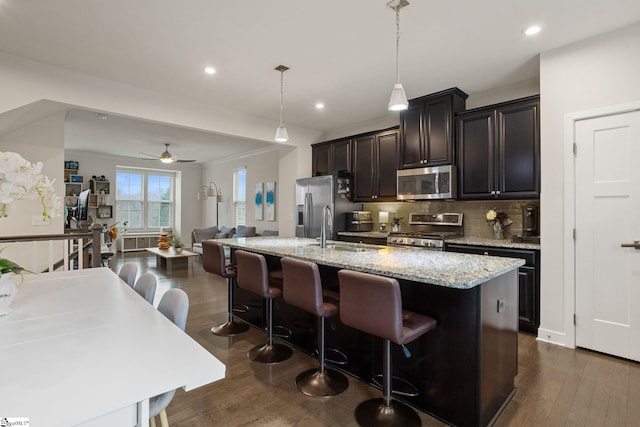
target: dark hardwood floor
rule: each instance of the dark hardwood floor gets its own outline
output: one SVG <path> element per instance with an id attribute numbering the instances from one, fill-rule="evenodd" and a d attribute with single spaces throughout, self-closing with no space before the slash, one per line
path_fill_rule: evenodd
<path id="1" fill-rule="evenodd" d="M 210 327 L 226 320 L 227 298 L 227 281 L 204 272 L 198 259 L 190 260 L 191 268 L 170 273 L 157 269 L 155 257 L 142 251 L 116 255 L 111 261 L 111 268 L 117 272 L 123 262 L 132 261 L 139 263 L 139 273 L 152 272 L 158 277 L 158 288 L 155 301 L 156 306 L 165 290 L 176 287 L 184 289 L 190 297 L 190 308 L 186 332 L 227 366 L 225 379 L 189 392 L 178 390 L 167 411 L 171 427 L 222 426 L 356 426 L 353 410 L 363 400 L 380 396 L 380 391 L 353 378 L 346 392 L 330 399 L 309 398 L 299 393 L 294 383 L 297 374 L 318 364 L 312 357 L 295 350 L 291 359 L 274 365 L 265 365 L 249 362 L 245 353 L 254 346 L 265 342 L 266 334 L 254 328 L 230 339 L 211 335 Z M 494 426 L 640 426 L 640 364 L 584 350 L 574 350 L 538 342 L 531 335 L 519 334 L 519 363 L 515 394 L 497 420 Z M 445 424 L 427 414 L 419 413 L 424 426 L 441 426 Z"/>

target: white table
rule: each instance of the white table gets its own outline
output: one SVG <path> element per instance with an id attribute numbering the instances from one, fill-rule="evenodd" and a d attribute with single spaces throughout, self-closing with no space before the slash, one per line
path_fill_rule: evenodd
<path id="1" fill-rule="evenodd" d="M 181 387 L 188 391 L 225 377 L 225 366 L 218 360 L 149 304 L 106 267 L 26 276 L 12 305 L 13 313 L 0 319 L 0 417 L 28 417 L 32 426 L 148 426 L 148 398 Z"/>

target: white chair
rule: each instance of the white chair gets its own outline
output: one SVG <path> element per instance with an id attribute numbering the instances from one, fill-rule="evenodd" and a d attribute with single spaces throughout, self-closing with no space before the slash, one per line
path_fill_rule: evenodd
<path id="1" fill-rule="evenodd" d="M 186 292 L 181 289 L 170 289 L 163 295 L 158 306 L 158 310 L 181 329 L 184 331 L 185 329 L 189 306 L 189 301 Z M 160 415 L 161 427 L 169 427 L 166 409 L 175 394 L 175 390 L 173 390 L 151 398 L 149 404 L 150 427 L 156 427 L 155 420 L 155 416 Z"/>
<path id="2" fill-rule="evenodd" d="M 152 273 L 148 272 L 143 274 L 137 279 L 133 288 L 136 292 L 144 298 L 149 304 L 153 305 L 153 303 L 155 296 L 157 284 L 156 276 Z"/>
<path id="3" fill-rule="evenodd" d="M 128 262 L 123 264 L 118 274 L 119 277 L 133 288 L 134 287 L 137 274 L 138 270 L 138 265 L 132 262 Z"/>

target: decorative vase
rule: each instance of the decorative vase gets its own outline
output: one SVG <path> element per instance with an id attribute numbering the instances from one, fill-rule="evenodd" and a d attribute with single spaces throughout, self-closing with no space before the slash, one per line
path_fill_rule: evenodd
<path id="1" fill-rule="evenodd" d="M 499 222 L 496 221 L 493 226 L 494 239 L 499 240 L 501 240 L 505 238 L 503 225 Z"/>
<path id="2" fill-rule="evenodd" d="M 183 248 L 174 247 L 174 250 L 176 254 L 178 254 L 182 253 L 183 249 Z"/>
<path id="3" fill-rule="evenodd" d="M 9 307 L 17 293 L 17 286 L 14 280 L 13 273 L 9 272 L 4 274 L 0 277 L 0 316 L 4 316 L 10 314 L 13 310 Z"/>
<path id="4" fill-rule="evenodd" d="M 395 232 L 399 232 L 400 230 L 400 225 L 398 224 L 392 224 L 392 231 Z"/>

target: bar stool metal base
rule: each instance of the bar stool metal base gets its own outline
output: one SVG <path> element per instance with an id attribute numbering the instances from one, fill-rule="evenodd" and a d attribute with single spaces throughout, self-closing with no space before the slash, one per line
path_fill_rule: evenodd
<path id="1" fill-rule="evenodd" d="M 299 374 L 296 378 L 296 384 L 299 390 L 305 395 L 313 397 L 329 397 L 337 395 L 345 391 L 348 387 L 349 383 L 347 378 L 344 374 L 332 369 L 325 369 L 323 373 L 318 369 L 310 369 Z"/>
<path id="2" fill-rule="evenodd" d="M 392 394 L 399 396 L 410 397 L 415 397 L 419 395 L 419 391 L 416 386 L 407 380 L 396 376 L 392 376 Z M 372 381 L 377 387 L 383 388 L 382 381 L 384 381 L 383 374 L 375 374 L 372 379 Z"/>
<path id="3" fill-rule="evenodd" d="M 377 398 L 365 401 L 359 404 L 355 411 L 356 420 L 360 426 L 374 427 L 381 426 L 396 427 L 409 427 L 422 425 L 420 418 L 414 410 L 404 403 L 394 400 L 390 401 L 390 406 L 385 405 L 384 398 Z"/>
<path id="4" fill-rule="evenodd" d="M 270 363 L 275 363 L 283 361 L 287 359 L 291 356 L 292 352 L 291 348 L 285 345 L 277 343 L 270 345 L 268 343 L 263 345 L 259 345 L 251 349 L 247 354 L 248 358 L 252 361 L 256 362 L 269 364 Z"/>
<path id="5" fill-rule="evenodd" d="M 223 324 L 215 326 L 211 328 L 211 332 L 215 335 L 220 336 L 231 336 L 239 334 L 247 331 L 250 327 L 245 323 L 241 323 L 230 320 Z"/>

